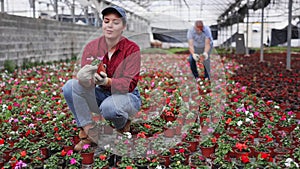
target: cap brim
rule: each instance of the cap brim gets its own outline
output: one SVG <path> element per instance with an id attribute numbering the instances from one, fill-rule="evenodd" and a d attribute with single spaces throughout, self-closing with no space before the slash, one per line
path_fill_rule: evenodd
<path id="1" fill-rule="evenodd" d="M 118 10 L 112 7 L 108 7 L 106 8 L 101 12 L 103 16 L 104 16 L 109 13 L 115 13 L 119 15 L 121 17 L 123 17 Z"/>

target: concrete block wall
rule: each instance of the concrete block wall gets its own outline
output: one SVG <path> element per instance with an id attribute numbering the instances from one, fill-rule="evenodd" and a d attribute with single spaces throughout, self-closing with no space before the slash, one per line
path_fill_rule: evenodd
<path id="1" fill-rule="evenodd" d="M 86 43 L 100 35 L 101 35 L 101 29 L 91 26 L 80 25 L 69 23 L 41 19 L 37 19 L 25 17 L 10 15 L 4 13 L 0 13 L 0 69 L 2 69 L 5 60 L 13 60 L 17 65 L 21 66 L 25 60 L 30 62 L 41 61 L 51 61 L 69 58 L 80 53 Z M 141 48 L 146 48 L 150 46 L 150 39 L 148 33 L 140 33 L 124 32 L 124 35 L 136 34 L 137 36 L 128 37 L 137 42 Z"/>

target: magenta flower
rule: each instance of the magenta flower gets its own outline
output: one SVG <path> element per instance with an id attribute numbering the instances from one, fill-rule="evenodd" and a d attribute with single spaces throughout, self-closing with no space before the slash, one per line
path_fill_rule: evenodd
<path id="1" fill-rule="evenodd" d="M 69 150 L 67 153 L 68 156 L 71 156 L 73 154 L 73 150 Z"/>
<path id="2" fill-rule="evenodd" d="M 20 107 L 20 104 L 16 102 L 14 102 L 13 105 L 15 107 Z"/>
<path id="3" fill-rule="evenodd" d="M 290 111 L 288 113 L 289 116 L 293 115 L 293 113 L 294 112 Z"/>
<path id="4" fill-rule="evenodd" d="M 15 169 L 21 169 L 27 167 L 27 164 L 25 163 L 21 160 L 19 161 L 18 161 L 15 167 Z"/>
<path id="5" fill-rule="evenodd" d="M 89 144 L 86 144 L 83 146 L 83 150 L 87 150 L 90 146 Z"/>
<path id="6" fill-rule="evenodd" d="M 77 162 L 75 158 L 73 158 L 70 160 L 70 164 L 72 164 L 73 165 L 77 163 L 75 162 Z"/>

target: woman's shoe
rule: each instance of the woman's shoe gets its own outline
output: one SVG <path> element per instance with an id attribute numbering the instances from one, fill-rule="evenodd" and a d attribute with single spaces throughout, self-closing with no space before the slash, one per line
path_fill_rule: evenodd
<path id="1" fill-rule="evenodd" d="M 128 119 L 125 125 L 122 129 L 117 130 L 117 132 L 118 132 L 122 134 L 125 132 L 130 132 L 131 128 L 130 129 L 131 122 L 132 121 Z"/>
<path id="2" fill-rule="evenodd" d="M 86 138 L 82 138 L 80 142 L 75 145 L 74 150 L 75 151 L 79 152 L 84 148 L 82 147 L 86 144 L 92 145 L 93 143 L 88 137 Z"/>

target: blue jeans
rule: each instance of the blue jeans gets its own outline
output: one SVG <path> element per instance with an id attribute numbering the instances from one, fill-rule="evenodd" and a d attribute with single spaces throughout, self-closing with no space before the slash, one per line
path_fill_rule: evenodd
<path id="1" fill-rule="evenodd" d="M 94 86 L 87 88 L 80 85 L 76 79 L 71 79 L 66 82 L 62 89 L 64 97 L 69 107 L 75 118 L 78 127 L 82 127 L 87 125 L 93 123 L 92 116 L 91 112 L 95 113 L 100 114 L 107 120 L 111 121 L 118 130 L 124 127 L 128 119 L 132 118 L 141 108 L 141 101 L 140 94 L 137 88 L 131 93 L 119 94 L 112 94 L 108 91 L 104 90 L 98 86 L 94 87 Z"/>
<path id="2" fill-rule="evenodd" d="M 198 73 L 196 61 L 193 59 L 192 55 L 190 55 L 188 60 L 189 60 L 191 70 L 193 75 L 196 79 L 199 78 L 199 73 Z M 206 78 L 210 79 L 210 55 L 206 61 L 205 59 L 203 63 L 204 67 L 204 78 Z"/>

